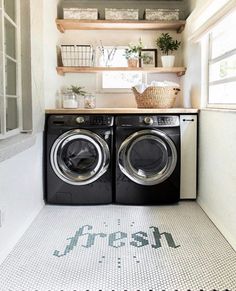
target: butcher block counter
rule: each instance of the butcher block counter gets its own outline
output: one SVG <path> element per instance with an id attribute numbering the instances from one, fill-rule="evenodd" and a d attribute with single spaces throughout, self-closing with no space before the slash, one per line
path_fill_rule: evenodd
<path id="1" fill-rule="evenodd" d="M 46 109 L 46 114 L 194 114 L 198 113 L 199 109 L 189 108 L 174 108 L 160 109 L 156 108 L 152 109 L 127 108 L 103 108 L 85 109 L 80 108 L 76 109 Z"/>

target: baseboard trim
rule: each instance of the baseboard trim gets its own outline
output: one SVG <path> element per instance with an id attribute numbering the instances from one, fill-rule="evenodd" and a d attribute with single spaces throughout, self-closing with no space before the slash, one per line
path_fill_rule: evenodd
<path id="1" fill-rule="evenodd" d="M 24 224 L 24 225 L 21 226 L 15 234 L 10 241 L 8 241 L 6 248 L 2 249 L 0 253 L 0 264 L 4 263 L 3 262 L 9 254 L 20 239 L 29 227 L 33 221 L 42 209 L 44 206 L 45 205 L 41 205 L 37 208 L 36 208 L 26 220 Z"/>
<path id="2" fill-rule="evenodd" d="M 226 228 L 215 215 L 210 209 L 202 200 L 200 197 L 197 200 L 197 202 L 199 205 L 218 229 L 225 238 L 235 251 L 236 251 L 236 240 Z"/>

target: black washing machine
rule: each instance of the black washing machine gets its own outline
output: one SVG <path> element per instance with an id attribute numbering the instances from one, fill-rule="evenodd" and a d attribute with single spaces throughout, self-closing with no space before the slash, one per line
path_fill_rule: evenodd
<path id="1" fill-rule="evenodd" d="M 180 197 L 180 127 L 179 116 L 175 115 L 169 115 L 141 116 L 132 115 L 128 116 L 118 116 L 116 119 L 116 169 L 115 196 L 116 203 L 127 204 L 147 204 L 151 205 L 156 204 L 167 204 L 179 202 Z"/>
<path id="2" fill-rule="evenodd" d="M 51 204 L 69 204 L 73 205 L 88 204 L 103 204 L 112 202 L 112 158 L 113 136 L 113 125 L 114 117 L 106 115 L 48 115 L 46 119 L 45 138 L 45 202 Z"/>

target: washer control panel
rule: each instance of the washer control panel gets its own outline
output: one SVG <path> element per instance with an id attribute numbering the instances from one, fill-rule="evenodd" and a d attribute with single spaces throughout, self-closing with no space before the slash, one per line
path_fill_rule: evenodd
<path id="1" fill-rule="evenodd" d="M 113 125 L 113 118 L 112 116 L 104 115 L 85 115 L 87 116 L 82 115 L 80 116 L 76 116 L 75 121 L 77 123 L 82 125 L 93 126 L 109 126 Z"/>
<path id="2" fill-rule="evenodd" d="M 180 122 L 179 121 L 179 116 L 169 115 L 156 115 L 154 116 L 145 116 L 141 117 L 141 120 L 140 120 L 143 125 L 154 127 L 172 127 L 179 126 Z"/>
<path id="3" fill-rule="evenodd" d="M 85 120 L 83 116 L 79 116 L 76 118 L 76 122 L 79 124 L 83 124 L 85 121 Z"/>
<path id="4" fill-rule="evenodd" d="M 114 121 L 114 117 L 113 116 L 105 115 L 73 115 L 67 114 L 69 115 L 51 115 L 49 118 L 49 125 L 53 127 L 59 128 L 66 127 L 71 127 L 75 128 L 79 127 L 100 126 L 104 127 L 105 126 L 113 126 Z"/>
<path id="5" fill-rule="evenodd" d="M 148 125 L 152 125 L 154 121 L 153 118 L 148 116 L 149 117 L 145 117 L 143 121 L 144 123 Z"/>
<path id="6" fill-rule="evenodd" d="M 89 116 L 89 119 L 90 125 L 113 125 L 113 117 L 111 116 L 96 115 L 94 116 Z"/>
<path id="7" fill-rule="evenodd" d="M 157 125 L 160 126 L 168 126 L 166 127 L 171 126 L 169 127 L 174 126 L 179 126 L 179 117 L 177 116 L 157 116 Z"/>

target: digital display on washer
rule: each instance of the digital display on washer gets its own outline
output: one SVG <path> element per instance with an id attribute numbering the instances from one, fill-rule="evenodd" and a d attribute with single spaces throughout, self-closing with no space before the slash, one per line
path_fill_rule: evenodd
<path id="1" fill-rule="evenodd" d="M 158 117 L 158 124 L 161 125 L 169 125 L 173 124 L 173 118 L 171 117 L 161 116 L 163 117 Z"/>

